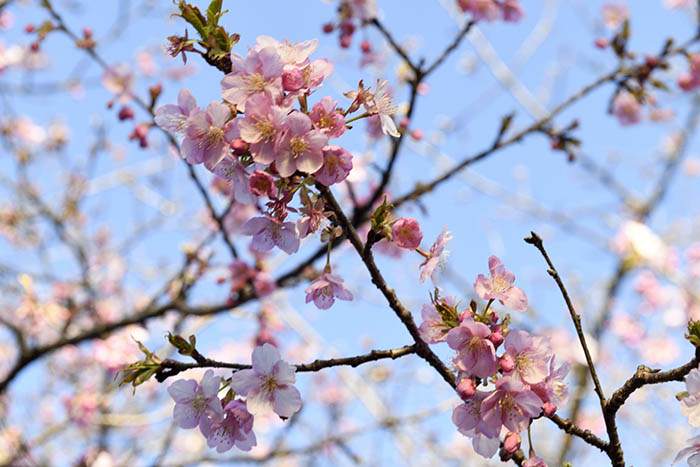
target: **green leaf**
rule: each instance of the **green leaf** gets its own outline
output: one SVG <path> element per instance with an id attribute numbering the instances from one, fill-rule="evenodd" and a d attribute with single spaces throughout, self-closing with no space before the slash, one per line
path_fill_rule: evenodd
<path id="1" fill-rule="evenodd" d="M 221 15 L 222 15 L 221 11 L 222 5 L 222 0 L 212 0 L 207 10 L 207 25 L 210 31 L 214 29 L 218 25 L 218 21 Z"/>
<path id="2" fill-rule="evenodd" d="M 180 16 L 193 26 L 200 36 L 202 40 L 207 41 L 207 29 L 206 20 L 197 7 L 194 7 L 183 0 L 180 0 L 179 7 L 181 12 L 179 16 Z"/>

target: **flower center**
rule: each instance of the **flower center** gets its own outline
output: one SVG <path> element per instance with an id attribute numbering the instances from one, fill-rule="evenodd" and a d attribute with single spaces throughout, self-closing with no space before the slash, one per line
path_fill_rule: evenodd
<path id="1" fill-rule="evenodd" d="M 210 126 L 201 142 L 208 147 L 213 147 L 223 139 L 224 132 L 222 128 L 213 126 Z"/>
<path id="2" fill-rule="evenodd" d="M 275 129 L 271 123 L 267 120 L 258 116 L 252 116 L 254 121 L 253 125 L 258 132 L 261 138 L 261 142 L 266 143 L 271 142 L 274 137 L 275 133 Z"/>
<path id="3" fill-rule="evenodd" d="M 304 138 L 296 136 L 291 139 L 290 144 L 290 150 L 294 159 L 296 159 L 308 150 L 309 145 Z"/>
<path id="4" fill-rule="evenodd" d="M 491 286 L 492 292 L 497 293 L 502 293 L 508 290 L 511 286 L 510 282 L 507 282 L 504 276 L 499 274 L 500 275 L 493 276 L 491 280 Z"/>
<path id="5" fill-rule="evenodd" d="M 248 81 L 248 87 L 250 91 L 255 92 L 262 92 L 265 90 L 266 82 L 265 78 L 259 73 L 254 74 L 249 76 Z"/>

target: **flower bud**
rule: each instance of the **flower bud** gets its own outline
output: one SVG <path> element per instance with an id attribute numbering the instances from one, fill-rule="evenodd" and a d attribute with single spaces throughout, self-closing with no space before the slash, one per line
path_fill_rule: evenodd
<path id="1" fill-rule="evenodd" d="M 243 154 L 247 151 L 249 146 L 248 145 L 245 141 L 240 138 L 235 138 L 231 143 L 231 147 L 236 154 L 239 155 Z"/>
<path id="2" fill-rule="evenodd" d="M 457 391 L 461 398 L 465 400 L 472 398 L 476 392 L 476 386 L 474 380 L 471 378 L 463 378 L 457 386 Z"/>
<path id="3" fill-rule="evenodd" d="M 609 44 L 609 40 L 603 37 L 600 37 L 595 40 L 594 44 L 597 48 L 602 49 L 606 48 Z"/>
<path id="4" fill-rule="evenodd" d="M 512 356 L 508 354 L 504 354 L 499 360 L 500 366 L 504 373 L 510 373 L 514 368 L 515 363 L 514 360 Z"/>
<path id="5" fill-rule="evenodd" d="M 549 416 L 553 415 L 556 411 L 557 410 L 557 406 L 551 402 L 548 401 L 543 404 L 543 411 L 545 415 Z"/>
<path id="6" fill-rule="evenodd" d="M 351 44 L 351 36 L 347 35 L 341 35 L 340 40 L 340 46 L 343 48 L 349 48 Z"/>
<path id="7" fill-rule="evenodd" d="M 509 453 L 514 453 L 520 448 L 521 442 L 521 436 L 517 433 L 509 432 L 504 439 L 503 444 L 504 449 Z"/>
<path id="8" fill-rule="evenodd" d="M 424 137 L 424 133 L 422 129 L 416 128 L 418 129 L 413 129 L 410 133 L 410 135 L 414 140 L 419 141 Z"/>
<path id="9" fill-rule="evenodd" d="M 491 333 L 490 337 L 489 335 L 489 340 L 493 343 L 496 348 L 500 345 L 501 345 L 504 340 L 504 338 L 501 330 L 499 329 Z"/>
<path id="10" fill-rule="evenodd" d="M 297 68 L 292 68 L 294 69 L 284 71 L 282 77 L 282 82 L 284 90 L 293 92 L 298 90 L 302 88 L 304 83 L 303 78 L 302 71 Z"/>
<path id="11" fill-rule="evenodd" d="M 366 39 L 361 42 L 360 47 L 363 53 L 369 53 L 371 50 L 371 43 L 367 40 Z"/>
<path id="12" fill-rule="evenodd" d="M 332 23 L 327 23 L 323 25 L 322 30 L 324 33 L 328 34 L 332 32 L 335 29 L 335 25 Z"/>
<path id="13" fill-rule="evenodd" d="M 130 106 L 123 106 L 120 110 L 118 114 L 118 119 L 121 121 L 129 120 L 134 118 L 134 113 Z"/>

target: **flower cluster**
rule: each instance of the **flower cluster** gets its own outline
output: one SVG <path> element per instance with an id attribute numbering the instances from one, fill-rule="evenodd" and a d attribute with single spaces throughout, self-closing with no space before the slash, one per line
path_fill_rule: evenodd
<path id="1" fill-rule="evenodd" d="M 518 434 L 527 429 L 531 420 L 544 413 L 551 416 L 567 398 L 567 387 L 564 379 L 569 370 L 568 362 L 556 368 L 554 355 L 548 338 L 530 335 L 527 331 L 508 328 L 509 320 L 507 316 L 501 318 L 491 306 L 496 300 L 515 311 L 525 311 L 528 305 L 525 293 L 513 284 L 515 276 L 505 268 L 497 257 L 489 258 L 490 279 L 478 274 L 474 287 L 477 295 L 488 302 L 479 313 L 475 301 L 465 310 L 459 311 L 453 297 L 440 298 L 437 292 L 433 295 L 431 305 L 425 305 L 422 312 L 424 320 L 419 329 L 422 338 L 430 345 L 445 341 L 456 352 L 452 362 L 457 372 L 457 391 L 464 402 L 454 409 L 452 419 L 460 433 L 472 439 L 474 451 L 487 458 L 493 457 L 499 447 L 502 433 L 506 450 L 511 453 L 519 448 L 520 438 Z M 490 390 L 476 389 L 485 383 Z"/>
<path id="2" fill-rule="evenodd" d="M 221 400 L 218 396 L 222 380 L 208 369 L 199 383 L 194 380 L 178 380 L 169 386 L 168 392 L 175 402 L 173 413 L 174 420 L 181 428 L 190 429 L 198 427 L 207 441 L 209 447 L 216 448 L 217 452 L 225 452 L 235 446 L 242 450 L 247 451 L 257 444 L 253 429 L 254 417 L 273 411 L 283 419 L 288 418 L 301 408 L 300 392 L 293 386 L 295 379 L 295 369 L 281 359 L 277 348 L 267 343 L 253 350 L 252 359 L 252 368 L 235 372 L 228 383 L 232 390 Z M 236 396 L 246 397 L 246 400 L 236 399 Z"/>
<path id="3" fill-rule="evenodd" d="M 252 237 L 251 248 L 258 255 L 278 248 L 288 254 L 297 253 L 302 239 L 319 231 L 329 223 L 329 212 L 319 194 L 313 191 L 314 183 L 330 186 L 346 180 L 353 167 L 352 155 L 346 149 L 328 142 L 345 134 L 347 116 L 363 108 L 364 112 L 352 120 L 369 117 L 378 119 L 385 134 L 399 136 L 392 115 L 398 109 L 392 105 L 385 81 L 378 81 L 374 93 L 360 82 L 358 90 L 345 93 L 352 101 L 347 110 L 340 109 L 337 102 L 327 95 L 312 105 L 307 100 L 333 71 L 333 64 L 325 59 L 310 60 L 318 41 L 313 40 L 292 44 L 286 40 L 281 42 L 261 35 L 245 57 L 231 52 L 232 71 L 221 80 L 222 102 L 212 102 L 203 109 L 198 106 L 194 96 L 186 88 L 180 92 L 177 103 L 157 107 L 155 114 L 156 125 L 173 134 L 182 136 L 181 153 L 190 164 L 200 164 L 218 176 L 218 184 L 227 183 L 233 187 L 224 190 L 233 197 L 237 205 L 251 205 L 246 218 L 237 219 L 235 231 Z M 327 273 L 306 291 L 319 308 L 331 306 L 334 296 L 346 300 L 353 298 L 342 286 L 342 279 Z M 234 282 L 232 291 L 241 290 L 248 281 L 260 282 L 260 274 L 238 261 L 232 268 Z M 404 247 L 421 240 L 414 236 L 401 241 Z M 290 212 L 299 215 L 295 223 L 288 218 Z M 361 8 L 360 2 L 352 2 L 353 8 Z M 297 207 L 291 206 L 295 198 L 300 201 Z M 411 234 L 408 227 L 400 232 Z M 244 210 L 233 208 L 240 215 Z M 269 292 L 273 287 L 261 287 Z"/>

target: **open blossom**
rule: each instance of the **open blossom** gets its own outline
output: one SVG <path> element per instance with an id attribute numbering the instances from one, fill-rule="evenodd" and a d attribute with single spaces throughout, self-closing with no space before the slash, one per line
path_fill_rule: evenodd
<path id="1" fill-rule="evenodd" d="M 519 377 L 525 384 L 536 384 L 545 380 L 549 373 L 549 364 L 553 354 L 548 338 L 541 336 L 530 336 L 526 331 L 520 330 L 511 330 L 505 339 L 504 345 L 506 352 L 514 361 L 514 376 Z"/>
<path id="2" fill-rule="evenodd" d="M 375 92 L 365 103 L 365 108 L 370 115 L 378 115 L 380 119 L 382 132 L 387 135 L 396 137 L 400 136 L 393 119 L 391 115 L 395 113 L 398 109 L 392 102 L 392 97 L 388 87 L 388 83 L 386 80 L 380 81 L 378 80 Z"/>
<path id="3" fill-rule="evenodd" d="M 531 418 L 537 417 L 541 413 L 542 401 L 538 396 L 519 381 L 511 377 L 506 376 L 499 379 L 496 383 L 496 389 L 481 403 L 481 415 L 487 427 L 491 429 L 500 431 L 502 425 L 510 431 L 518 433 L 527 429 Z"/>
<path id="4" fill-rule="evenodd" d="M 638 123 L 641 119 L 641 106 L 637 99 L 629 92 L 624 91 L 617 94 L 613 101 L 612 109 L 612 113 L 618 120 L 621 125 L 630 125 Z"/>
<path id="5" fill-rule="evenodd" d="M 433 304 L 424 304 L 421 311 L 423 322 L 418 329 L 421 337 L 426 343 L 435 344 L 446 340 L 448 332 L 455 327 L 456 323 L 445 322 L 442 316 L 437 311 Z M 454 297 L 448 296 L 443 299 L 450 306 L 454 306 L 455 302 Z"/>
<path id="6" fill-rule="evenodd" d="M 680 409 L 682 414 L 688 417 L 688 422 L 691 426 L 700 427 L 700 369 L 692 369 L 685 379 L 686 389 L 689 395 L 681 400 Z"/>
<path id="7" fill-rule="evenodd" d="M 545 461 L 542 459 L 536 456 L 532 456 L 523 462 L 523 467 L 548 467 Z"/>
<path id="8" fill-rule="evenodd" d="M 413 250 L 419 246 L 423 235 L 418 221 L 413 218 L 406 218 L 402 217 L 395 222 L 392 227 L 392 236 L 393 240 L 399 247 Z"/>
<path id="9" fill-rule="evenodd" d="M 293 44 L 287 39 L 280 42 L 273 38 L 268 36 L 261 35 L 256 38 L 255 50 L 259 51 L 265 48 L 271 47 L 275 49 L 285 65 L 302 65 L 307 61 L 310 56 L 318 47 L 318 39 L 304 41 Z"/>
<path id="10" fill-rule="evenodd" d="M 234 446 L 244 451 L 248 451 L 258 444 L 253 429 L 254 416 L 246 409 L 246 404 L 239 400 L 233 400 L 227 404 L 223 411 L 226 416 L 218 420 L 213 420 L 207 419 L 202 421 L 201 430 L 206 439 L 209 447 L 215 447 L 219 453 L 228 451 Z"/>
<path id="11" fill-rule="evenodd" d="M 494 430 L 488 427 L 483 420 L 481 412 L 482 402 L 488 397 L 489 393 L 484 391 L 477 390 L 473 397 L 456 407 L 453 411 L 452 420 L 460 433 L 472 439 L 472 444 L 475 451 L 479 454 L 486 458 L 490 458 L 497 452 L 499 445 L 499 437 L 500 429 Z"/>
<path id="12" fill-rule="evenodd" d="M 174 421 L 182 428 L 195 428 L 205 419 L 219 420 L 223 415 L 221 403 L 217 396 L 220 384 L 220 377 L 214 375 L 213 370 L 207 370 L 199 384 L 194 380 L 180 380 L 176 381 L 168 387 L 168 392 L 175 402 L 173 413 Z"/>
<path id="13" fill-rule="evenodd" d="M 180 133 L 184 132 L 187 119 L 192 111 L 198 108 L 194 97 L 189 90 L 182 88 L 178 95 L 178 104 L 167 104 L 156 108 L 154 122 L 161 128 L 172 133 Z"/>
<path id="14" fill-rule="evenodd" d="M 622 226 L 613 241 L 613 249 L 619 254 L 624 256 L 626 261 L 641 262 L 658 270 L 665 270 L 670 254 L 669 248 L 659 236 L 655 233 L 645 224 L 635 221 L 626 221 Z"/>
<path id="15" fill-rule="evenodd" d="M 518 0 L 505 0 L 500 4 L 502 11 L 504 21 L 509 22 L 518 22 L 523 18 L 524 14 L 521 6 Z"/>
<path id="16" fill-rule="evenodd" d="M 233 374 L 230 385 L 235 392 L 247 398 L 246 404 L 248 411 L 254 415 L 261 415 L 273 411 L 283 418 L 288 418 L 300 409 L 302 404 L 299 391 L 293 386 L 295 379 L 295 369 L 280 358 L 278 350 L 273 346 L 267 343 L 254 349 L 252 356 L 252 369 L 241 370 Z"/>
<path id="17" fill-rule="evenodd" d="M 301 67 L 297 66 L 286 66 L 282 76 L 282 82 L 284 90 L 289 91 L 291 96 L 304 95 L 308 95 L 315 89 L 321 86 L 323 82 L 332 72 L 333 68 L 333 64 L 326 59 L 318 59 Z"/>
<path id="18" fill-rule="evenodd" d="M 682 449 L 677 455 L 671 465 L 673 465 L 680 461 L 692 453 L 692 454 L 688 459 L 688 465 L 695 467 L 700 465 L 700 436 L 697 436 L 687 440 L 689 446 Z"/>
<path id="19" fill-rule="evenodd" d="M 305 191 L 302 191 L 300 198 L 303 205 L 299 210 L 300 214 L 304 214 L 297 220 L 297 229 L 300 237 L 304 238 L 320 229 L 323 225 L 327 223 L 327 216 L 331 213 L 325 210 L 325 206 L 323 201 L 320 197 L 316 200 L 312 200 Z"/>
<path id="20" fill-rule="evenodd" d="M 330 138 L 337 138 L 343 135 L 346 131 L 345 118 L 341 112 L 336 111 L 337 102 L 330 97 L 326 96 L 313 106 L 309 115 L 315 127 L 323 132 Z"/>
<path id="21" fill-rule="evenodd" d="M 433 284 L 437 286 L 434 273 L 436 268 L 445 262 L 449 253 L 445 248 L 446 244 L 452 239 L 452 235 L 444 227 L 442 232 L 440 233 L 435 242 L 431 247 L 427 257 L 418 267 L 422 268 L 419 280 L 419 283 L 423 283 L 427 277 L 431 277 Z"/>
<path id="22" fill-rule="evenodd" d="M 527 298 L 523 290 L 518 287 L 512 285 L 515 279 L 513 273 L 507 271 L 499 259 L 495 256 L 491 256 L 488 261 L 491 278 L 487 279 L 484 275 L 479 274 L 474 285 L 475 291 L 480 298 L 487 300 L 493 300 L 497 299 L 502 304 L 516 311 L 526 311 L 528 306 Z"/>
<path id="23" fill-rule="evenodd" d="M 537 394 L 544 403 L 549 403 L 553 404 L 555 408 L 560 406 L 568 401 L 568 385 L 563 381 L 570 371 L 570 364 L 567 362 L 562 363 L 559 367 L 555 369 L 555 360 L 553 357 L 550 362 L 549 374 L 543 382 L 531 386 L 531 390 Z"/>
<path id="24" fill-rule="evenodd" d="M 228 181 L 229 183 L 233 183 L 233 189 L 232 191 L 233 197 L 238 203 L 245 204 L 249 204 L 253 202 L 254 198 L 251 194 L 249 187 L 249 176 L 241 162 L 234 156 L 227 155 L 220 160 L 212 170 L 217 176 Z"/>
<path id="25" fill-rule="evenodd" d="M 282 129 L 287 112 L 284 108 L 274 105 L 271 96 L 261 94 L 252 96 L 247 100 L 246 115 L 239 122 L 239 127 L 241 139 L 250 144 L 250 151 L 255 163 L 270 164 L 274 161 L 276 156 L 278 136 Z"/>
<path id="26" fill-rule="evenodd" d="M 237 106 L 240 111 L 246 112 L 246 101 L 252 96 L 258 94 L 266 94 L 276 102 L 282 95 L 282 76 L 284 64 L 275 47 L 266 47 L 258 50 L 250 49 L 248 55 L 245 59 L 237 54 L 231 53 L 232 71 L 221 80 L 222 98 L 228 102 Z"/>
<path id="27" fill-rule="evenodd" d="M 322 167 L 324 158 L 322 150 L 327 142 L 327 138 L 320 130 L 312 129 L 312 122 L 308 116 L 300 112 L 294 112 L 287 117 L 284 125 L 283 134 L 279 142 L 278 152 L 276 158 L 276 167 L 281 177 L 289 177 L 298 170 L 308 173 L 314 173 Z"/>
<path id="28" fill-rule="evenodd" d="M 331 273 L 324 273 L 305 290 L 306 294 L 306 303 L 313 301 L 316 306 L 320 309 L 329 309 L 334 303 L 336 298 L 349 301 L 353 300 L 353 295 L 343 285 L 343 279 Z"/>
<path id="29" fill-rule="evenodd" d="M 332 145 L 323 148 L 323 164 L 321 168 L 313 174 L 315 179 L 324 185 L 329 186 L 333 184 L 338 183 L 346 179 L 353 168 L 352 158 L 354 158 L 350 152 L 338 146 Z"/>
<path id="30" fill-rule="evenodd" d="M 629 18 L 629 10 L 627 4 L 623 3 L 609 3 L 602 6 L 602 14 L 605 26 L 609 29 L 615 29 L 621 25 L 625 21 Z"/>
<path id="31" fill-rule="evenodd" d="M 228 153 L 230 143 L 236 135 L 235 120 L 228 121 L 231 116 L 231 110 L 227 105 L 212 101 L 205 110 L 196 109 L 192 111 L 187 120 L 184 139 L 182 145 L 182 152 L 189 163 L 194 164 L 204 163 L 211 171 Z"/>
<path id="32" fill-rule="evenodd" d="M 449 331 L 446 337 L 446 341 L 451 348 L 456 350 L 457 354 L 453 361 L 456 367 L 460 370 L 472 375 L 482 378 L 487 378 L 494 374 L 498 369 L 498 362 L 494 345 L 488 338 L 491 333 L 489 327 L 482 323 L 476 321 L 472 318 L 466 318 L 461 322 L 459 326 L 454 328 Z"/>
<path id="33" fill-rule="evenodd" d="M 300 241 L 296 231 L 295 224 L 291 222 L 282 222 L 277 219 L 265 216 L 252 218 L 245 224 L 241 230 L 244 235 L 253 235 L 252 246 L 253 250 L 260 252 L 266 252 L 277 246 L 288 254 L 294 253 L 299 249 Z"/>

